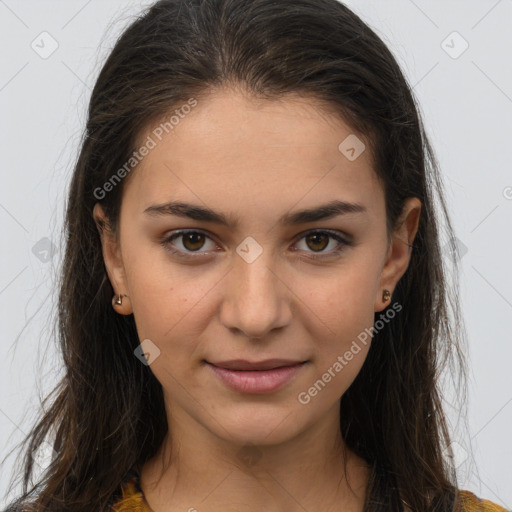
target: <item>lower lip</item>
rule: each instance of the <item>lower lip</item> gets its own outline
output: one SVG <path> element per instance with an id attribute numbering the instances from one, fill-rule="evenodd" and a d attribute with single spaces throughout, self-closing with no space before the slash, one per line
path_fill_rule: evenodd
<path id="1" fill-rule="evenodd" d="M 292 379 L 306 363 L 301 363 L 291 366 L 282 367 L 269 370 L 249 371 L 235 370 L 231 370 L 215 366 L 209 363 L 207 363 L 217 376 L 230 388 L 241 393 L 254 394 L 270 393 L 279 389 Z"/>

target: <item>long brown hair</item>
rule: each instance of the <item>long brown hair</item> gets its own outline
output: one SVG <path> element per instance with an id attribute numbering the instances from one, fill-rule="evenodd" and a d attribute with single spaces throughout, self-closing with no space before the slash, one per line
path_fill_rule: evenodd
<path id="1" fill-rule="evenodd" d="M 392 295 L 404 310 L 377 332 L 361 371 L 340 400 L 340 428 L 347 446 L 372 466 L 365 511 L 401 511 L 405 503 L 412 511 L 452 511 L 457 484 L 455 468 L 444 452 L 450 441 L 438 380 L 447 364 L 454 375 L 465 377 L 464 355 L 461 350 L 462 326 L 458 311 L 456 247 L 444 197 L 441 177 L 412 90 L 389 49 L 369 26 L 337 0 L 161 0 L 152 5 L 123 32 L 100 71 L 90 101 L 86 128 L 70 185 L 65 218 L 65 257 L 62 265 L 58 311 L 58 337 L 65 367 L 65 375 L 45 401 L 45 411 L 23 443 L 28 444 L 23 461 L 23 494 L 16 503 L 33 503 L 33 510 L 57 512 L 105 511 L 119 495 L 120 485 L 131 469 L 138 468 L 156 454 L 168 430 L 161 387 L 151 370 L 133 355 L 140 342 L 132 316 L 118 315 L 110 305 L 114 292 L 106 273 L 99 234 L 91 211 L 98 200 L 106 212 L 112 231 L 117 232 L 124 179 L 99 197 L 98 192 L 133 155 L 143 129 L 194 97 L 199 102 L 209 91 L 226 84 L 242 86 L 256 98 L 276 99 L 290 92 L 313 96 L 342 117 L 370 143 L 375 170 L 384 185 L 388 235 L 394 230 L 406 197 L 419 197 L 423 207 L 409 267 Z M 56 450 L 52 462 L 36 483 L 29 489 L 34 454 L 47 438 Z M 442 250 L 440 217 L 446 231 L 447 250 Z M 465 378 L 459 380 L 459 396 L 465 397 Z M 455 284 L 450 287 L 447 261 Z"/>

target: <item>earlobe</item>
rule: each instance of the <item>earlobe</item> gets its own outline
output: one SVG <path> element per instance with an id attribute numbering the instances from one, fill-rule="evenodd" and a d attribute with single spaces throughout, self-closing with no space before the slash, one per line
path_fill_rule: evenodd
<path id="1" fill-rule="evenodd" d="M 114 291 L 112 305 L 117 312 L 124 315 L 132 314 L 131 304 L 129 300 L 123 300 L 123 298 L 128 298 L 126 281 L 124 268 L 117 238 L 113 234 L 108 220 L 100 203 L 96 203 L 93 210 L 93 217 L 99 232 L 102 248 L 102 253 L 105 266 L 109 280 Z"/>
<path id="2" fill-rule="evenodd" d="M 412 254 L 413 244 L 418 228 L 421 209 L 421 201 L 415 197 L 411 197 L 405 201 L 401 216 L 398 222 L 388 249 L 385 262 L 381 274 L 381 279 L 375 303 L 375 311 L 381 311 L 390 303 L 383 299 L 383 289 L 390 290 L 391 295 L 401 277 L 404 275 L 409 265 Z"/>

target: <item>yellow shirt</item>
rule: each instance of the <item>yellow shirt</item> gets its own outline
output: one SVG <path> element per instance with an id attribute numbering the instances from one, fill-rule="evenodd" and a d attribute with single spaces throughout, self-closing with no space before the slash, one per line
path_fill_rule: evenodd
<path id="1" fill-rule="evenodd" d="M 122 485 L 122 497 L 112 506 L 112 512 L 153 512 L 147 503 L 141 490 L 139 484 L 137 477 L 132 477 Z M 459 495 L 462 502 L 464 512 L 507 512 L 506 509 L 488 500 L 478 498 L 475 494 L 466 490 L 459 490 Z"/>

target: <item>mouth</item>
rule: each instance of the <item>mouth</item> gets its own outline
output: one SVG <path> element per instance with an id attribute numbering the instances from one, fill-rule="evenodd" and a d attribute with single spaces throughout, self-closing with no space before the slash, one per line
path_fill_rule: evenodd
<path id="1" fill-rule="evenodd" d="M 232 360 L 216 362 L 205 361 L 208 363 L 221 368 L 238 371 L 260 371 L 276 369 L 277 368 L 293 366 L 302 363 L 306 361 L 283 359 L 269 359 L 258 362 L 254 362 L 238 359 L 236 360 Z"/>
<path id="2" fill-rule="evenodd" d="M 252 362 L 241 360 L 222 361 L 213 363 L 205 361 L 207 365 L 213 372 L 227 387 L 238 392 L 250 394 L 262 394 L 276 391 L 282 387 L 292 379 L 309 361 L 303 361 L 279 359 L 271 359 L 258 362 Z"/>

